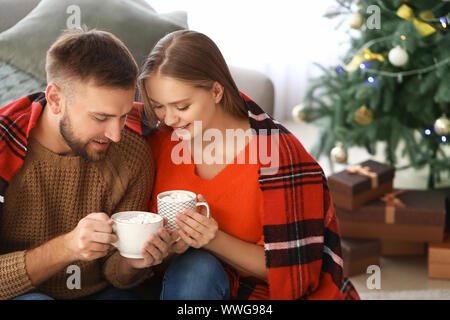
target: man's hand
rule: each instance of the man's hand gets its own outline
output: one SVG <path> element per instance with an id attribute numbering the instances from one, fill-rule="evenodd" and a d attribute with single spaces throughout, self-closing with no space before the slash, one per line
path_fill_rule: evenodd
<path id="1" fill-rule="evenodd" d="M 81 220 L 79 222 L 76 228 L 67 234 L 66 235 L 66 246 L 70 251 L 74 260 L 91 261 L 106 256 L 111 245 L 111 243 L 116 242 L 118 239 L 116 235 L 112 233 L 112 224 L 114 223 L 106 213 L 91 213 Z"/>
<path id="2" fill-rule="evenodd" d="M 143 249 L 141 251 L 143 258 L 141 259 L 134 259 L 122 257 L 130 266 L 136 269 L 141 269 L 150 267 L 156 265 L 160 264 L 168 256 L 169 250 L 173 241 L 170 234 L 167 230 L 163 228 L 159 228 L 156 234 L 151 235 L 148 241 L 144 245 Z"/>

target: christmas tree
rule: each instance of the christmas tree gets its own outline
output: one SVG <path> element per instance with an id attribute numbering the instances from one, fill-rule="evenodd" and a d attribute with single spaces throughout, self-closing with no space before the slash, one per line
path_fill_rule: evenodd
<path id="1" fill-rule="evenodd" d="M 450 169 L 449 144 L 450 118 L 450 31 L 450 2 L 433 0 L 387 1 L 361 0 L 357 1 L 340 0 L 338 9 L 326 15 L 331 18 L 346 16 L 351 28 L 358 30 L 356 36 L 350 35 L 350 49 L 342 59 L 342 64 L 331 68 L 321 67 L 324 75 L 312 80 L 303 103 L 293 109 L 295 120 L 319 123 L 322 128 L 321 136 L 313 154 L 317 158 L 322 154 L 328 155 L 336 162 L 347 162 L 346 150 L 353 146 L 364 146 L 370 154 L 375 154 L 375 144 L 380 141 L 385 143 L 386 161 L 394 165 L 398 163 L 396 153 L 400 147 L 401 154 L 409 163 L 397 170 L 412 167 L 418 169 L 429 166 L 429 178 L 428 185 L 431 189 L 442 179 L 448 180 Z"/>

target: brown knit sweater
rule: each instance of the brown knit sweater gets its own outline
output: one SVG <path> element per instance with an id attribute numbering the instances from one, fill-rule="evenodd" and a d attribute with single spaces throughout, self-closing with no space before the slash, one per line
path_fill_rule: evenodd
<path id="1" fill-rule="evenodd" d="M 49 240 L 74 229 L 82 218 L 93 212 L 104 212 L 110 215 L 116 212 L 130 210 L 147 210 L 154 177 L 154 165 L 150 149 L 144 139 L 125 127 L 122 133 L 122 138 L 119 143 L 110 145 L 106 159 L 96 162 L 88 162 L 76 156 L 63 156 L 53 153 L 39 144 L 36 140 L 30 139 L 27 156 L 21 169 L 13 178 L 6 192 L 4 210 L 0 217 L 0 299 L 9 299 L 35 289 L 57 299 L 69 299 L 85 296 L 101 290 L 111 283 L 117 287 L 129 287 L 118 283 L 115 272 L 119 256 L 117 250 L 112 247 L 108 257 L 88 262 L 78 261 L 71 264 L 81 268 L 81 289 L 68 289 L 67 280 L 72 274 L 67 272 L 67 267 L 34 289 L 26 272 L 25 257 L 26 250 L 41 245 Z"/>

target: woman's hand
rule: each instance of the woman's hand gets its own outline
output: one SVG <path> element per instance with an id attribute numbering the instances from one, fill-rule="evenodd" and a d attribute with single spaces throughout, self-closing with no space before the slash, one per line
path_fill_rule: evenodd
<path id="1" fill-rule="evenodd" d="M 141 251 L 143 258 L 141 259 L 136 259 L 124 258 L 129 265 L 134 268 L 137 269 L 147 268 L 159 264 L 168 256 L 169 250 L 172 244 L 172 238 L 170 234 L 167 230 L 163 228 L 159 228 L 156 234 L 151 235 L 149 239 L 145 244 Z"/>
<path id="2" fill-rule="evenodd" d="M 192 210 L 186 209 L 181 213 L 176 216 L 175 222 L 180 227 L 177 231 L 182 241 L 183 241 L 188 245 L 195 248 L 201 248 L 207 245 L 215 238 L 218 231 L 218 223 L 212 218 L 206 217 L 206 209 L 202 206 L 200 209 L 200 214 Z M 202 195 L 198 195 L 199 201 L 207 201 Z"/>
<path id="3" fill-rule="evenodd" d="M 182 240 L 180 235 L 179 234 L 178 230 L 173 230 L 171 234 L 172 239 L 173 243 L 171 249 L 170 247 L 170 252 L 177 254 L 181 254 L 185 252 L 189 247 L 189 245 L 183 240 Z"/>

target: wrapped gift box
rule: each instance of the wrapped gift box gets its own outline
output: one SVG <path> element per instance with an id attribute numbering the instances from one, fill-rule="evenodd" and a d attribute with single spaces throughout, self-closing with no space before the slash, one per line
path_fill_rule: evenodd
<path id="1" fill-rule="evenodd" d="M 446 198 L 446 219 L 446 223 L 445 232 L 449 232 L 450 234 L 450 188 L 443 188 L 441 189 L 437 189 L 437 191 L 442 193 Z"/>
<path id="2" fill-rule="evenodd" d="M 381 240 L 381 256 L 396 256 L 419 255 L 424 255 L 426 252 L 426 243 L 422 242 L 401 241 L 397 240 Z"/>
<path id="3" fill-rule="evenodd" d="M 329 176 L 328 183 L 334 204 L 341 208 L 349 210 L 355 210 L 367 203 L 378 198 L 383 195 L 392 191 L 395 168 L 372 160 L 369 160 L 362 163 L 358 166 L 349 166 L 346 170 Z M 356 171 L 360 173 L 352 173 Z"/>
<path id="4" fill-rule="evenodd" d="M 372 202 L 356 210 L 351 211 L 340 208 L 336 208 L 336 213 L 338 218 L 340 231 L 343 237 L 360 238 L 373 238 L 389 240 L 394 240 L 418 242 L 440 242 L 443 240 L 446 217 L 446 195 L 441 192 L 432 190 L 428 191 L 409 190 L 403 193 L 397 194 L 395 203 L 378 200 Z"/>
<path id="5" fill-rule="evenodd" d="M 379 240 L 367 239 L 356 239 L 342 238 L 341 241 L 342 254 L 344 263 L 344 268 L 343 266 L 345 276 L 351 276 L 367 272 L 367 267 L 371 265 L 380 265 L 381 242 Z"/>
<path id="6" fill-rule="evenodd" d="M 428 246 L 428 277 L 433 278 L 450 279 L 450 234 L 446 233 L 445 237 L 443 242 L 429 243 Z"/>

